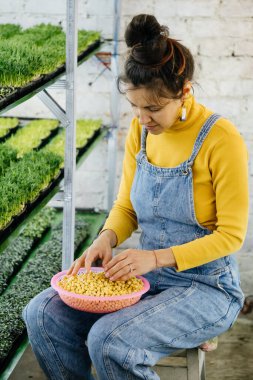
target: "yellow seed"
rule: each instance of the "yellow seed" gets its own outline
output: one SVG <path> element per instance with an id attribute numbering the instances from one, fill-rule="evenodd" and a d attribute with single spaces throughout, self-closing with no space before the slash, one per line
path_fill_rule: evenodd
<path id="1" fill-rule="evenodd" d="M 88 274 L 84 273 L 79 275 L 65 276 L 58 283 L 60 287 L 64 289 L 78 294 L 82 294 L 94 296 L 113 296 L 118 295 L 129 294 L 140 291 L 143 287 L 143 284 L 141 280 L 135 277 L 133 277 L 126 281 L 112 281 L 105 277 L 104 272 L 97 273 L 93 272 L 89 272 Z"/>

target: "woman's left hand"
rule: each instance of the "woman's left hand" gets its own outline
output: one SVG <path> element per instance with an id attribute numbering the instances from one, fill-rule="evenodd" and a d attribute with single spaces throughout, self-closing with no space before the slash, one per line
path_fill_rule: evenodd
<path id="1" fill-rule="evenodd" d="M 113 257 L 106 265 L 104 268 L 106 277 L 113 281 L 118 280 L 125 281 L 137 275 L 141 275 L 156 269 L 156 258 L 154 252 L 149 250 L 128 249 Z"/>

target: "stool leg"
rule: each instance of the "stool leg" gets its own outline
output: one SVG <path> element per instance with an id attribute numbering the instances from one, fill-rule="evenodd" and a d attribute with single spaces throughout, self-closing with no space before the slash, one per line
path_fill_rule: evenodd
<path id="1" fill-rule="evenodd" d="M 205 356 L 204 352 L 203 352 L 197 348 L 193 348 L 195 349 L 187 349 L 187 380 L 205 380 Z"/>
<path id="2" fill-rule="evenodd" d="M 205 352 L 201 351 L 203 350 L 198 349 L 199 357 L 200 373 L 200 378 L 201 380 L 205 380 L 206 379 L 205 368 Z"/>

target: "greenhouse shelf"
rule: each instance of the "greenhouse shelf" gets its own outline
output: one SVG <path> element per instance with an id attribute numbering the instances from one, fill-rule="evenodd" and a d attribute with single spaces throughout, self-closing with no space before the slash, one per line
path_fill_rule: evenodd
<path id="1" fill-rule="evenodd" d="M 0 232 L 0 252 L 8 246 L 14 237 L 15 238 L 24 227 L 28 221 L 48 203 L 60 190 L 60 183 L 64 177 L 64 170 L 61 170 L 59 175 L 49 186 L 49 187 L 42 192 L 35 201 L 28 205 L 22 213 L 18 216 L 14 218 L 10 225 Z M 77 152 L 77 168 L 81 165 L 91 152 L 98 143 L 106 136 L 108 129 L 104 127 L 94 132 L 96 133 L 90 138 L 85 146 Z"/>
<path id="2" fill-rule="evenodd" d="M 57 81 L 64 75 L 66 74 L 66 65 L 64 64 L 57 69 L 53 72 L 42 76 L 36 80 L 31 82 L 25 86 L 18 89 L 9 95 L 4 98 L 0 100 L 0 115 L 5 112 L 17 106 L 53 84 Z M 97 40 L 90 45 L 87 49 L 78 55 L 78 63 L 79 65 L 86 60 L 92 55 L 96 53 L 100 47 L 101 43 L 101 40 Z"/>
<path id="3" fill-rule="evenodd" d="M 84 243 L 80 245 L 76 252 L 75 257 L 76 258 L 81 255 L 86 248 L 91 245 L 96 236 L 103 225 L 107 216 L 107 212 L 97 212 L 93 209 L 87 210 L 80 210 L 76 209 L 76 215 L 89 223 L 89 236 L 85 239 Z M 7 380 L 13 371 L 29 344 L 28 338 L 26 333 L 23 333 L 17 340 L 10 354 L 7 358 L 4 364 L 0 370 L 0 380 Z M 37 247 L 36 246 L 29 256 L 24 262 L 21 267 L 19 273 L 27 265 L 30 260 L 32 260 L 37 250 L 41 245 L 49 240 L 51 233 L 49 230 L 44 236 Z M 59 209 L 56 209 L 56 216 L 53 222 L 53 225 L 57 225 L 61 221 L 63 220 L 63 211 Z M 9 286 L 15 282 L 17 276 L 14 276 L 10 282 Z M 8 293 L 8 288 L 4 291 Z"/>

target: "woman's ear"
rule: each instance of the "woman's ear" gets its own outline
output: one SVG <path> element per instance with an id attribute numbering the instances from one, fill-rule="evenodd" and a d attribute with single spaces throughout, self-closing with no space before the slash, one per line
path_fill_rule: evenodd
<path id="1" fill-rule="evenodd" d="M 192 83 L 190 81 L 186 81 L 183 88 L 183 100 L 185 100 L 189 95 L 192 87 Z"/>

